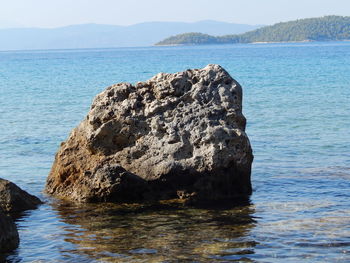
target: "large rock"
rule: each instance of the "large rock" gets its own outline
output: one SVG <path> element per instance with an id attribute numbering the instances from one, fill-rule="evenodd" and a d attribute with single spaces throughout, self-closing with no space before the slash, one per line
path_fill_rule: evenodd
<path id="1" fill-rule="evenodd" d="M 7 252 L 14 249 L 18 247 L 19 241 L 19 237 L 18 232 L 16 226 L 11 217 L 10 217 L 5 214 L 4 213 L 0 207 L 0 252 Z"/>
<path id="2" fill-rule="evenodd" d="M 61 144 L 48 178 L 46 188 L 47 192 L 61 198 L 85 202 L 103 201 L 126 202 L 179 198 L 199 200 L 214 200 L 235 198 L 251 194 L 251 185 L 250 176 L 253 157 L 249 140 L 245 132 L 246 119 L 242 114 L 242 88 L 220 65 L 209 65 L 203 69 L 195 69 L 173 74 L 160 73 L 146 82 L 140 82 L 135 85 L 124 83 L 114 85 L 97 95 L 86 118 L 72 131 L 67 141 Z"/>
<path id="3" fill-rule="evenodd" d="M 34 196 L 29 194 L 10 181 L 0 178 L 0 210 L 1 208 L 6 212 L 11 213 L 25 211 L 23 210 L 35 209 L 38 205 L 42 203 L 38 198 Z"/>

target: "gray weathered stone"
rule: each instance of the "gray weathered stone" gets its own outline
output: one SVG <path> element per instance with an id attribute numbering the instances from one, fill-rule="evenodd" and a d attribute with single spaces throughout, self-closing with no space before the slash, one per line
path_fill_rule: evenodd
<path id="1" fill-rule="evenodd" d="M 11 217 L 7 216 L 2 210 L 0 207 L 0 252 L 7 252 L 12 250 L 18 247 L 19 241 L 19 237 L 18 232 L 16 226 Z"/>
<path id="2" fill-rule="evenodd" d="M 16 212 L 20 212 L 25 210 L 34 209 L 40 204 L 43 203 L 38 198 L 34 196 L 29 194 L 10 181 L 0 178 L 0 207 L 3 211 L 11 213 Z"/>
<path id="3" fill-rule="evenodd" d="M 242 88 L 220 65 L 208 65 L 207 67 L 173 74 L 160 73 L 146 82 L 140 82 L 135 85 L 124 83 L 114 85 L 97 95 L 86 118 L 72 131 L 67 141 L 61 144 L 48 178 L 46 188 L 47 192 L 58 197 L 84 202 L 101 201 L 114 201 L 118 202 L 168 199 L 177 198 L 195 200 L 211 200 L 230 199 L 251 194 L 251 185 L 250 176 L 253 157 L 249 140 L 245 132 L 246 120 L 242 113 Z"/>

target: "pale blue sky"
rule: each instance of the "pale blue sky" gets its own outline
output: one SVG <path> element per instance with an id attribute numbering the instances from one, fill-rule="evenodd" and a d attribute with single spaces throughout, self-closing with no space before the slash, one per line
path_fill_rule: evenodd
<path id="1" fill-rule="evenodd" d="M 210 19 L 229 22 L 251 24 L 272 24 L 278 22 L 310 17 L 315 17 L 333 14 L 346 16 L 350 16 L 350 0 L 175 0 L 63 0 L 0 0 L 0 27 L 14 26 L 39 27 L 55 27 L 73 24 L 91 23 L 125 25 L 151 21 L 178 21 L 191 22 Z"/>

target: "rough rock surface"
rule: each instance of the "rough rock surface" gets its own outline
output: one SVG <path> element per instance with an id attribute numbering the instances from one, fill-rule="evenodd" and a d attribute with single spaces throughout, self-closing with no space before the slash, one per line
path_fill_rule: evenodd
<path id="1" fill-rule="evenodd" d="M 43 203 L 38 198 L 34 196 L 29 194 L 10 181 L 0 178 L 0 209 L 3 209 L 3 211 L 11 213 L 16 212 L 20 212 L 25 210 L 34 209 L 40 204 Z"/>
<path id="2" fill-rule="evenodd" d="M 18 247 L 19 241 L 19 237 L 17 229 L 11 217 L 10 217 L 5 214 L 4 213 L 0 207 L 0 252 L 7 252 L 14 249 Z"/>
<path id="3" fill-rule="evenodd" d="M 145 82 L 139 82 L 134 85 L 127 83 L 122 83 L 111 86 L 96 96 L 87 117 L 72 131 L 67 141 L 62 143 L 48 178 L 46 188 L 47 192 L 61 198 L 85 202 L 108 201 L 118 202 L 155 200 L 176 198 L 200 200 L 211 200 L 228 199 L 251 194 L 251 185 L 250 176 L 253 157 L 249 140 L 245 132 L 246 119 L 242 114 L 242 88 L 220 65 L 208 65 L 207 67 L 173 74 L 160 73 Z"/>

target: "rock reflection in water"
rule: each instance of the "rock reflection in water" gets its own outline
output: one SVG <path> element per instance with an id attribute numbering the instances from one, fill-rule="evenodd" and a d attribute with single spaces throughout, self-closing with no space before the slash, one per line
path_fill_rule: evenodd
<path id="1" fill-rule="evenodd" d="M 77 204 L 57 203 L 53 205 L 63 222 L 67 224 L 65 237 L 65 241 L 73 244 L 72 250 L 60 252 L 69 258 L 75 258 L 80 255 L 86 259 L 86 255 L 92 260 L 101 260 L 105 262 L 157 262 L 200 261 L 204 260 L 213 262 L 217 261 L 240 260 L 250 261 L 248 256 L 254 253 L 254 248 L 256 244 L 249 234 L 255 223 L 253 216 L 255 210 L 251 204 L 228 209 L 209 209 L 187 208 L 176 205 L 138 206 L 123 206 L 111 204 L 91 204 L 87 205 Z"/>

